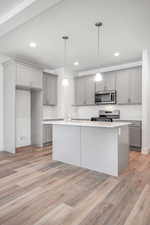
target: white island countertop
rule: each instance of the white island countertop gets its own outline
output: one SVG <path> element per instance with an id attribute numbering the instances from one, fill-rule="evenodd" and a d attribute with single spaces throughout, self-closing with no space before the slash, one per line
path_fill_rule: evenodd
<path id="1" fill-rule="evenodd" d="M 55 120 L 57 121 L 43 121 L 43 124 L 59 125 L 74 126 L 88 127 L 92 127 L 107 128 L 117 128 L 130 125 L 132 123 L 124 122 L 105 122 L 95 121 L 97 122 L 93 121 L 79 121 L 81 120 L 76 121 L 72 120 L 68 121 L 59 121 Z"/>

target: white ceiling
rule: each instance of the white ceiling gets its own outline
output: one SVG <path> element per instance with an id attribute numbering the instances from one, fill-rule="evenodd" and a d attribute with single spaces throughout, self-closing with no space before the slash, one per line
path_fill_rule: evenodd
<path id="1" fill-rule="evenodd" d="M 1 0 L 0 3 L 0 17 L 3 16 L 11 10 L 13 9 L 17 6 L 19 6 L 17 5 L 21 3 L 25 0 Z"/>
<path id="2" fill-rule="evenodd" d="M 149 11 L 150 7 L 150 0 L 112 0 L 114 1 L 106 0 L 65 0 L 44 12 L 43 13 L 0 38 L 0 52 L 13 57 L 17 57 L 40 64 L 47 68 L 57 68 L 63 66 L 63 42 L 61 39 L 62 35 L 69 35 L 70 39 L 68 49 L 68 61 L 71 66 L 75 60 L 80 62 L 79 70 L 91 69 L 92 68 L 99 67 L 100 63 L 104 66 L 108 66 L 135 61 L 141 59 L 142 49 L 150 46 L 150 26 L 149 28 L 150 15 Z M 94 25 L 96 21 L 102 21 L 104 24 L 102 54 L 102 58 L 100 62 L 98 62 L 96 54 L 97 44 L 97 31 Z M 34 41 L 38 44 L 36 49 L 31 49 L 28 45 L 30 41 Z M 116 51 L 120 51 L 120 57 L 116 58 L 112 54 Z"/>

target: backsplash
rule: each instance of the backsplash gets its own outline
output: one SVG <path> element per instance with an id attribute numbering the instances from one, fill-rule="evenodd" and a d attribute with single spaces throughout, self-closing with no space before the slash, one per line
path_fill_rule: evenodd
<path id="1" fill-rule="evenodd" d="M 57 107 L 45 106 L 43 106 L 43 119 L 53 119 L 57 118 Z"/>
<path id="2" fill-rule="evenodd" d="M 92 117 L 98 116 L 98 111 L 101 110 L 113 110 L 117 109 L 120 110 L 120 119 L 125 120 L 142 120 L 142 105 L 107 105 L 103 106 L 93 106 L 75 107 L 76 109 L 77 107 L 76 114 L 76 118 L 86 118 L 88 119 Z"/>

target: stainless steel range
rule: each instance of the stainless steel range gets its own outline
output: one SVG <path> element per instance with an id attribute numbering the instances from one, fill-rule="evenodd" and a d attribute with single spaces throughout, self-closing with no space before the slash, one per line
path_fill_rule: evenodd
<path id="1" fill-rule="evenodd" d="M 93 117 L 92 116 L 91 121 L 102 121 L 109 122 L 113 122 L 113 120 L 121 119 L 120 118 L 120 110 L 106 111 L 108 110 L 104 111 L 106 110 L 100 110 L 99 112 L 99 116 L 97 117 Z"/>

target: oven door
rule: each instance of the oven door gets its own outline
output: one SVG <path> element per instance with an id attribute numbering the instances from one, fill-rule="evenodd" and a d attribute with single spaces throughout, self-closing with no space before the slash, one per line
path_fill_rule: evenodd
<path id="1" fill-rule="evenodd" d="M 99 105 L 102 104 L 116 104 L 116 92 L 114 91 L 112 92 L 97 92 L 95 95 L 95 104 Z"/>

